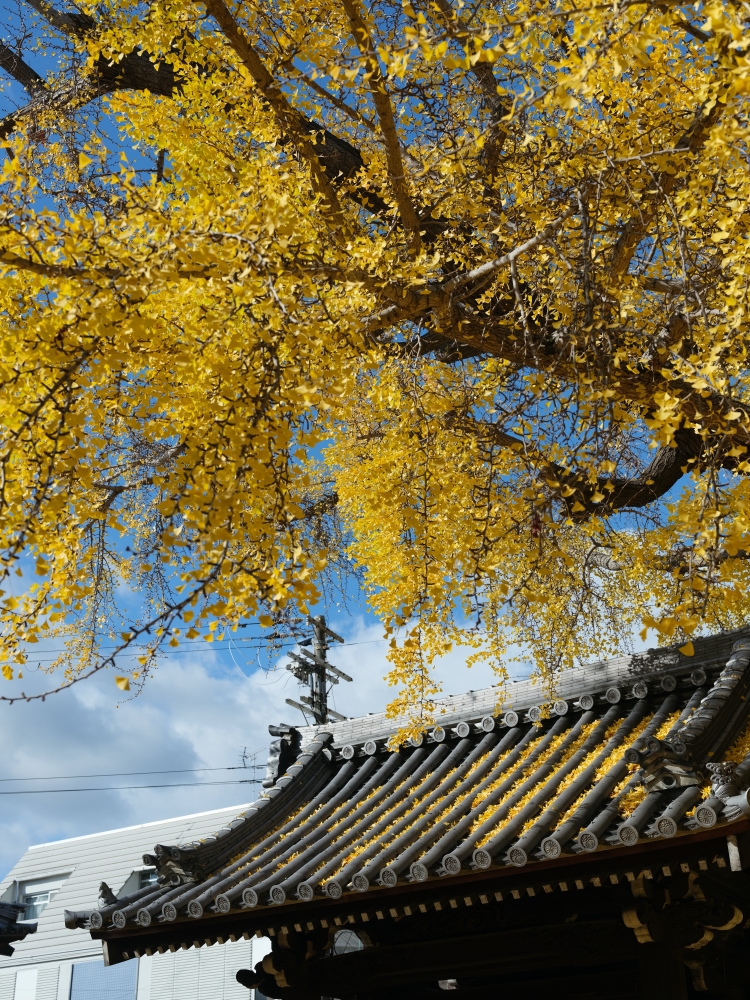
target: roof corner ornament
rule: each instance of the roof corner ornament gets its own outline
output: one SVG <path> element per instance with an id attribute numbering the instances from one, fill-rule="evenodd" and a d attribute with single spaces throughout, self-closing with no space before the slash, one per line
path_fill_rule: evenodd
<path id="1" fill-rule="evenodd" d="M 269 735 L 276 738 L 270 744 L 265 778 L 262 783 L 262 787 L 267 789 L 273 787 L 277 781 L 297 759 L 301 752 L 301 736 L 298 730 L 293 726 L 285 724 L 268 726 Z"/>
<path id="2" fill-rule="evenodd" d="M 93 917 L 98 915 L 98 911 L 84 910 L 75 911 L 66 909 L 64 911 L 64 924 L 67 929 L 91 929 L 98 930 L 102 925 L 101 918 L 98 924 L 94 922 Z M 36 924 L 32 924 L 29 929 L 29 933 L 35 932 L 37 928 Z M 0 904 L 0 906 L 10 906 L 15 904 Z M 2 916 L 2 910 L 0 910 L 0 916 Z"/>
<path id="3" fill-rule="evenodd" d="M 651 736 L 641 744 L 639 740 L 626 751 L 623 758 L 626 763 L 636 763 L 640 765 L 639 778 L 647 792 L 664 791 L 701 785 L 701 777 L 687 757 L 687 746 L 678 736 L 668 740 Z"/>
<path id="4" fill-rule="evenodd" d="M 724 801 L 737 794 L 739 790 L 736 779 L 736 764 L 733 760 L 724 762 L 707 763 L 706 768 L 709 772 L 711 776 L 712 790 L 715 795 Z"/>
<path id="5" fill-rule="evenodd" d="M 117 903 L 117 897 L 106 882 L 102 881 L 99 887 L 98 908 L 101 909 L 106 906 Z"/>
<path id="6" fill-rule="evenodd" d="M 750 790 L 741 791 L 739 786 L 736 762 L 732 761 L 717 763 L 708 763 L 705 768 L 711 773 L 712 789 L 712 796 L 719 800 L 723 808 L 723 819 L 730 822 L 739 818 L 743 815 L 750 816 Z"/>

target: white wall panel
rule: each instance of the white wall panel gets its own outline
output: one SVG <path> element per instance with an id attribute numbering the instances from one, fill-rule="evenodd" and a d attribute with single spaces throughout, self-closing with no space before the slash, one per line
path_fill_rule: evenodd
<path id="1" fill-rule="evenodd" d="M 150 1000 L 151 996 L 151 984 L 153 964 L 153 958 L 149 956 L 143 956 L 138 961 L 138 966 L 137 989 L 136 1000 Z"/>
<path id="2" fill-rule="evenodd" d="M 57 1000 L 59 973 L 59 965 L 55 964 L 51 964 L 40 967 L 36 993 L 36 1000 Z"/>
<path id="3" fill-rule="evenodd" d="M 199 974 L 199 1000 L 223 1000 L 225 985 L 224 978 L 226 946 L 215 944 L 211 946 L 201 948 L 198 953 L 200 957 Z"/>
<path id="4" fill-rule="evenodd" d="M 72 967 L 73 963 L 69 962 L 63 962 L 59 967 L 59 971 L 57 989 L 57 1000 L 69 1000 L 70 996 L 72 976 Z"/>
<path id="5" fill-rule="evenodd" d="M 177 998 L 181 1000 L 198 1000 L 199 976 L 199 970 L 201 958 L 200 952 L 192 949 L 175 954 L 174 967 L 174 989 L 173 1000 Z"/>
<path id="6" fill-rule="evenodd" d="M 241 968 L 252 968 L 259 957 L 253 958 L 255 945 L 259 945 L 260 958 L 266 952 L 265 941 L 243 940 L 225 944 L 156 955 L 151 959 L 150 988 L 148 997 L 141 997 L 140 989 L 137 1000 L 250 1000 L 250 992 L 236 981 L 236 972 Z"/>
<path id="7" fill-rule="evenodd" d="M 172 1000 L 174 993 L 175 955 L 171 953 L 153 955 L 152 963 L 151 984 L 151 993 L 150 1000 Z"/>
<path id="8" fill-rule="evenodd" d="M 24 968 L 18 970 L 15 981 L 14 1000 L 36 1000 L 36 995 L 38 979 L 38 969 L 34 968 Z"/>
<path id="9" fill-rule="evenodd" d="M 13 1000 L 15 987 L 15 971 L 0 971 L 0 1000 Z"/>
<path id="10" fill-rule="evenodd" d="M 248 990 L 236 981 L 236 972 L 241 968 L 253 968 L 253 941 L 241 939 L 234 943 L 229 943 L 224 946 L 225 956 L 224 985 L 224 995 L 223 1000 L 248 1000 Z M 204 996 L 199 1000 L 210 1000 L 209 996 Z"/>

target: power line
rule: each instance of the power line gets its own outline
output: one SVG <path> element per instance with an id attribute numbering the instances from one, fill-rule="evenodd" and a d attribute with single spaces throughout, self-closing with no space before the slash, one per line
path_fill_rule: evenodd
<path id="1" fill-rule="evenodd" d="M 229 639 L 216 641 L 208 644 L 205 639 L 191 640 L 181 640 L 180 645 L 204 643 L 209 647 L 225 651 L 229 649 L 229 642 L 246 642 L 250 640 L 237 639 L 233 636 Z M 386 642 L 389 639 L 373 639 L 346 643 L 345 646 L 353 646 Z M 179 656 L 191 651 L 184 651 L 176 650 L 160 650 L 158 656 Z M 142 650 L 131 652 L 123 652 L 119 654 L 119 658 L 136 657 L 144 655 Z M 267 649 L 268 643 L 241 647 L 246 650 Z M 38 658 L 40 657 L 29 656 L 29 663 L 35 662 L 39 663 L 49 661 L 49 657 Z M 44 653 L 67 652 L 64 648 L 46 648 L 40 651 Z M 296 646 L 296 641 L 276 643 L 277 648 L 281 646 Z M 103 646 L 99 649 L 116 649 L 116 646 Z M 224 642 L 228 645 L 220 645 Z M 19 664 L 20 668 L 25 665 Z"/>
<path id="2" fill-rule="evenodd" d="M 104 777 L 148 775 L 179 773 L 189 773 L 223 771 L 239 769 L 243 770 L 252 769 L 264 769 L 266 765 L 239 765 L 230 767 L 214 768 L 176 769 L 140 772 L 124 772 L 89 774 L 57 776 L 23 777 L 12 777 L 0 778 L 0 782 L 19 781 L 62 780 L 73 780 Z"/>
<path id="3" fill-rule="evenodd" d="M 237 643 L 247 643 L 262 637 L 250 637 L 246 638 L 233 636 L 223 639 L 217 639 L 210 642 L 203 637 L 195 639 L 180 638 L 180 645 L 190 645 L 202 643 L 206 643 L 211 646 L 217 646 L 222 643 L 227 643 L 230 641 Z M 297 640 L 291 639 L 280 642 L 270 639 L 255 646 L 247 646 L 244 648 L 266 648 L 270 644 L 278 646 L 295 645 Z M 45 647 L 42 652 L 65 652 L 68 650 L 64 647 Z M 115 644 L 98 646 L 101 650 L 117 649 L 121 647 Z M 370 640 L 373 641 L 385 641 L 383 640 Z"/>
<path id="4" fill-rule="evenodd" d="M 106 786 L 83 788 L 45 789 L 23 790 L 7 790 L 0 791 L 0 795 L 56 794 L 63 793 L 94 792 L 95 791 L 145 789 L 153 788 L 158 789 L 180 787 L 203 787 L 211 785 L 222 785 L 250 783 L 261 783 L 261 779 L 240 779 L 238 780 L 179 783 L 141 785 L 121 786 Z"/>

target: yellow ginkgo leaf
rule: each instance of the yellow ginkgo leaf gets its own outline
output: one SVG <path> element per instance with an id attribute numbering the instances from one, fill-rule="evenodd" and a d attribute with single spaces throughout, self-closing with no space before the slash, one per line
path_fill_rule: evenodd
<path id="1" fill-rule="evenodd" d="M 129 691 L 130 687 L 129 678 L 125 676 L 116 676 L 115 679 L 116 686 L 123 691 Z"/>
<path id="2" fill-rule="evenodd" d="M 694 646 L 692 641 L 688 641 L 685 645 L 679 647 L 679 652 L 686 656 L 694 656 Z"/>

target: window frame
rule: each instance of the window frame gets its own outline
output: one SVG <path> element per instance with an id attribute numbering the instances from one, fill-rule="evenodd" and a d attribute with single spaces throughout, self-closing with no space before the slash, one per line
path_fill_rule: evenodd
<path id="1" fill-rule="evenodd" d="M 140 869 L 138 873 L 139 890 L 151 884 L 156 885 L 157 883 L 158 870 L 154 867 Z"/>
<path id="2" fill-rule="evenodd" d="M 43 876 L 35 876 L 17 881 L 15 889 L 15 901 L 24 906 L 23 916 L 18 917 L 18 921 L 22 923 L 26 922 L 30 923 L 38 921 L 46 909 L 59 893 L 70 876 L 71 872 Z"/>

